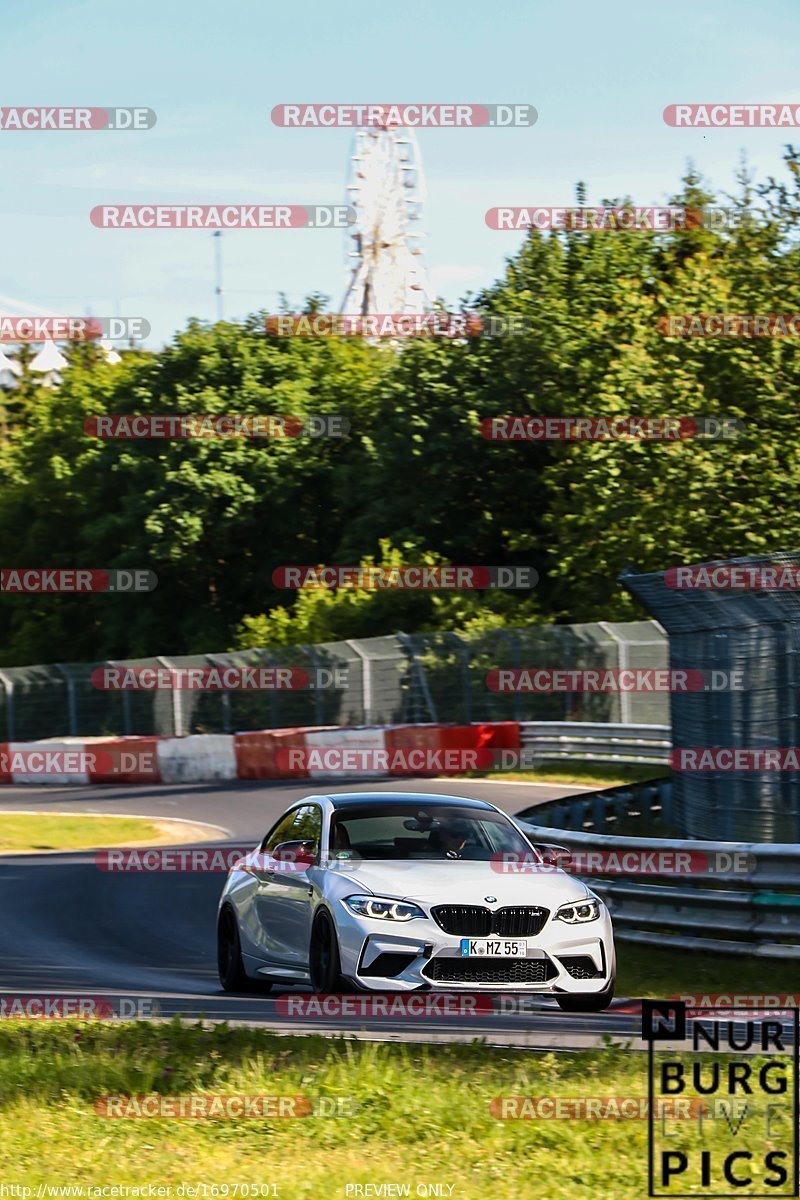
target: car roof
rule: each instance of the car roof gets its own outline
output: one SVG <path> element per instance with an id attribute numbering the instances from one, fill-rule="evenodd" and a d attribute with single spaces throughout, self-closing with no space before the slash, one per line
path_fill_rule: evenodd
<path id="1" fill-rule="evenodd" d="M 494 811 L 494 806 L 484 801 L 478 799 L 435 794 L 381 791 L 372 793 L 363 792 L 338 793 L 327 796 L 335 809 L 368 806 L 383 802 L 406 804 L 410 807 L 417 807 L 421 804 L 431 804 L 457 806 Z"/>

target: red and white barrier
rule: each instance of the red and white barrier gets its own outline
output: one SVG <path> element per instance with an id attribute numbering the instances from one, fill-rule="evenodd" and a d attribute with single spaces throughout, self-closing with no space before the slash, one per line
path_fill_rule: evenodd
<path id="1" fill-rule="evenodd" d="M 354 728 L 316 727 L 241 732 L 235 735 L 207 734 L 182 737 L 139 737 L 68 739 L 22 743 L 0 743 L 0 784 L 54 784 L 181 783 L 224 781 L 236 779 L 256 780 L 307 779 L 336 781 L 398 777 L 435 777 L 491 768 L 495 749 L 520 749 L 520 725 L 514 721 L 465 725 L 409 725 Z"/>
<path id="2" fill-rule="evenodd" d="M 156 750 L 161 738 L 144 736 L 107 739 L 92 745 L 91 750 L 97 755 L 89 771 L 89 782 L 110 784 L 123 783 L 160 783 L 162 778 Z"/>
<path id="3" fill-rule="evenodd" d="M 306 747 L 308 758 L 308 774 L 311 779 L 349 779 L 358 778 L 360 774 L 370 778 L 388 778 L 389 770 L 382 767 L 382 759 L 385 755 L 385 729 L 381 727 L 368 728 L 337 728 L 309 733 L 306 739 Z M 348 765 L 348 758 L 352 760 L 355 767 Z"/>
<path id="4" fill-rule="evenodd" d="M 24 784 L 46 782 L 53 785 L 74 784 L 89 784 L 88 766 L 91 760 L 87 755 L 83 743 L 62 741 L 49 741 L 38 743 L 7 743 L 4 747 L 4 756 L 0 761 L 0 777 L 13 784 Z"/>
<path id="5" fill-rule="evenodd" d="M 259 779 L 268 780 L 309 778 L 308 769 L 302 761 L 294 765 L 289 751 L 306 751 L 308 737 L 324 727 L 313 727 L 245 732 L 234 735 L 234 745 L 237 767 L 237 777 L 241 779 Z"/>
<path id="6" fill-rule="evenodd" d="M 157 743 L 157 759 L 162 783 L 173 783 L 233 780 L 237 777 L 237 765 L 233 735 L 219 734 L 204 734 L 175 738 L 164 738 Z"/>

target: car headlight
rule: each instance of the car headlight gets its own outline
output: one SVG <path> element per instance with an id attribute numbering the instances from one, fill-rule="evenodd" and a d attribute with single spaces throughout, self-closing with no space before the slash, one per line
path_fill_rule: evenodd
<path id="1" fill-rule="evenodd" d="M 425 918 L 425 913 L 417 905 L 389 898 L 361 895 L 354 895 L 346 898 L 344 902 L 349 909 L 358 915 L 376 919 L 406 922 L 416 918 Z"/>
<path id="2" fill-rule="evenodd" d="M 555 912 L 555 919 L 571 924 L 577 924 L 592 921 L 600 917 L 600 901 L 595 899 L 585 901 L 563 905 Z"/>

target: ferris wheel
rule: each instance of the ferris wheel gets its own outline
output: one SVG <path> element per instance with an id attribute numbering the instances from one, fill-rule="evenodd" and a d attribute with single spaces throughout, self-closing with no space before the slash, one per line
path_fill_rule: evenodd
<path id="1" fill-rule="evenodd" d="M 422 313 L 431 309 L 433 302 L 422 258 L 421 233 L 413 228 L 421 218 L 426 193 L 424 175 L 415 136 L 411 130 L 398 127 L 373 127 L 360 130 L 356 135 L 347 187 L 348 203 L 355 209 L 356 219 L 349 231 L 349 257 L 355 260 L 341 310 L 343 314 L 356 315 L 402 313 Z"/>

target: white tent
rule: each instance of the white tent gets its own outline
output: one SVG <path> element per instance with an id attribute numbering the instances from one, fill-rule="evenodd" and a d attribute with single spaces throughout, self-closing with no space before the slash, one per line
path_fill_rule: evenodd
<path id="1" fill-rule="evenodd" d="M 0 347 L 0 388 L 12 388 L 17 380 L 22 375 L 22 369 L 19 363 L 5 355 Z"/>
<path id="2" fill-rule="evenodd" d="M 61 373 L 68 365 L 68 361 L 53 342 L 47 342 L 31 361 L 30 370 L 44 376 L 43 383 L 47 386 L 55 386 L 61 381 Z M 0 295 L 0 318 L 23 315 L 28 316 L 51 316 L 58 315 L 49 311 L 26 303 L 5 295 Z M 13 388 L 22 373 L 19 363 L 5 355 L 0 347 L 0 387 Z M 105 340 L 98 343 L 107 362 L 112 365 L 120 362 L 121 358 L 111 342 Z"/>
<path id="3" fill-rule="evenodd" d="M 61 373 L 68 365 L 68 360 L 62 355 L 53 342 L 47 341 L 30 362 L 30 370 L 43 376 L 42 382 L 45 387 L 56 387 L 61 381 Z"/>

